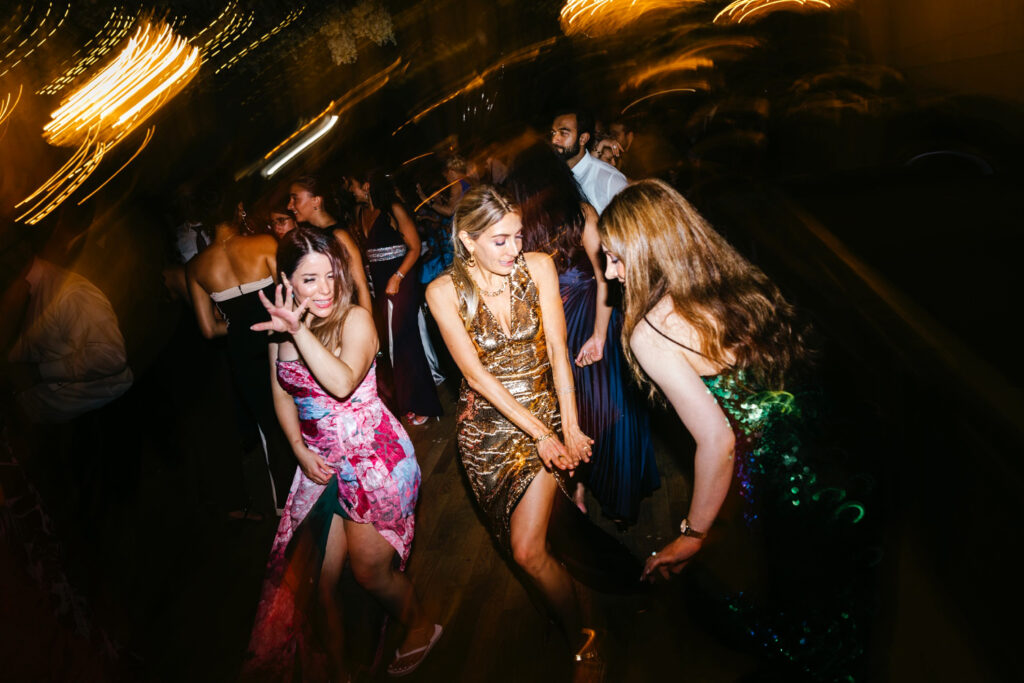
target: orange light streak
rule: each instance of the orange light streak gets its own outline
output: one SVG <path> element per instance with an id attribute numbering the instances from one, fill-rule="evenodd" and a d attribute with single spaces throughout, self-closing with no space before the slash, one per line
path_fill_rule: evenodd
<path id="1" fill-rule="evenodd" d="M 666 11 L 677 12 L 691 6 L 703 4 L 706 0 L 568 0 L 560 11 L 560 23 L 564 34 L 568 36 L 583 35 L 594 37 L 611 35 L 655 11 Z"/>
<path id="2" fill-rule="evenodd" d="M 177 35 L 165 24 L 143 24 L 111 63 L 64 99 L 43 130 L 44 140 L 56 146 L 78 146 L 77 150 L 64 166 L 17 206 L 36 202 L 17 219 L 34 225 L 55 209 L 86 181 L 109 151 L 128 136 L 183 88 L 198 72 L 201 61 L 199 50 Z M 153 137 L 154 128 L 150 127 L 138 151 L 120 168 L 82 201 L 92 196 L 137 157 Z"/>
<path id="3" fill-rule="evenodd" d="M 419 210 L 422 206 L 426 204 L 441 193 L 451 187 L 459 183 L 462 179 L 460 178 L 444 186 L 429 196 L 425 199 L 418 205 L 414 208 L 414 213 Z"/>
<path id="4" fill-rule="evenodd" d="M 77 205 L 81 205 L 97 193 L 132 162 L 143 150 L 148 144 L 152 138 L 155 131 L 155 126 L 150 126 L 147 130 L 143 141 L 140 146 L 136 151 L 122 166 L 91 192 L 83 198 L 77 202 Z"/>
<path id="5" fill-rule="evenodd" d="M 19 85 L 17 96 L 15 98 L 13 104 L 11 104 L 11 95 L 9 92 L 2 104 L 0 104 L 0 125 L 8 118 L 19 103 L 23 90 L 23 86 Z"/>
<path id="6" fill-rule="evenodd" d="M 844 0 L 735 0 L 718 13 L 712 23 L 725 24 L 739 24 L 756 14 L 759 20 L 764 15 L 778 10 L 810 12 L 833 9 L 844 3 Z"/>
<path id="7" fill-rule="evenodd" d="M 681 92 L 693 93 L 698 91 L 694 88 L 674 88 L 660 91 L 638 98 L 623 108 L 620 113 L 623 114 L 635 105 L 642 101 L 670 93 L 683 93 Z"/>
<path id="8" fill-rule="evenodd" d="M 534 59 L 544 50 L 555 44 L 557 38 L 551 38 L 527 46 L 511 54 L 492 64 L 481 73 L 467 78 L 462 86 L 422 110 L 393 131 L 391 135 L 394 136 L 404 128 L 414 123 L 418 123 L 425 116 L 438 107 L 461 94 L 468 92 L 484 85 L 486 79 L 503 67 Z"/>
<path id="9" fill-rule="evenodd" d="M 435 154 L 432 152 L 428 152 L 414 157 L 407 160 L 400 165 L 402 166 L 407 165 L 417 160 Z"/>

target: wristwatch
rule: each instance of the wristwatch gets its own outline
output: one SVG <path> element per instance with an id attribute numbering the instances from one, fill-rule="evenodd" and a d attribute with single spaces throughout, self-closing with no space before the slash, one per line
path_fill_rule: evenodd
<path id="1" fill-rule="evenodd" d="M 687 518 L 683 518 L 680 524 L 680 532 L 682 535 L 699 539 L 704 539 L 708 532 L 701 532 L 696 530 L 691 527 Z"/>

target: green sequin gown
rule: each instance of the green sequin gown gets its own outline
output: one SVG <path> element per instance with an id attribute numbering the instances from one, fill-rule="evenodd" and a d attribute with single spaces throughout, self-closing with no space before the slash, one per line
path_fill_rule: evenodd
<path id="1" fill-rule="evenodd" d="M 751 389 L 742 370 L 702 378 L 728 419 L 736 437 L 736 465 L 733 485 L 709 539 L 691 567 L 689 582 L 697 597 L 692 604 L 707 611 L 706 617 L 730 638 L 750 648 L 793 680 L 854 681 L 864 679 L 866 628 L 873 606 L 869 596 L 871 555 L 865 507 L 860 501 L 867 479 L 851 477 L 836 466 L 835 449 L 823 447 L 819 417 L 820 395 Z M 835 482 L 853 482 L 846 488 Z"/>

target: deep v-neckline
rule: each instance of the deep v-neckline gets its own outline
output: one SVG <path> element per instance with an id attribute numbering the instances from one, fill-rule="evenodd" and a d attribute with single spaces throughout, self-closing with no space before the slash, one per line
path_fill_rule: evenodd
<path id="1" fill-rule="evenodd" d="M 509 327 L 507 332 L 502 324 L 500 319 L 492 309 L 482 295 L 479 297 L 480 303 L 495 323 L 500 333 L 508 340 L 512 340 L 513 305 L 511 286 L 510 282 L 508 295 L 509 299 Z"/>

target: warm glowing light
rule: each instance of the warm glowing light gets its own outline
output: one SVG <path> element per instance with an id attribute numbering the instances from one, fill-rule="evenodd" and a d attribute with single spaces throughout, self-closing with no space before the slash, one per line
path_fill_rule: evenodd
<path id="1" fill-rule="evenodd" d="M 143 140 L 140 146 L 132 156 L 116 171 L 103 182 L 97 186 L 94 190 L 77 202 L 79 206 L 96 194 L 131 163 L 143 150 L 148 144 L 152 138 L 155 131 L 155 126 L 150 126 L 147 130 Z"/>
<path id="2" fill-rule="evenodd" d="M 666 78 L 678 79 L 680 73 L 691 74 L 700 70 L 714 67 L 717 61 L 739 57 L 751 48 L 756 47 L 759 43 L 756 39 L 744 36 L 727 36 L 702 39 L 691 43 L 684 49 L 668 58 L 642 66 L 623 82 L 623 87 L 638 88 L 652 81 L 659 81 Z M 694 82 L 680 83 L 672 82 L 681 87 L 696 87 Z"/>
<path id="3" fill-rule="evenodd" d="M 17 95 L 12 102 L 12 95 L 9 93 L 0 104 L 0 126 L 9 117 L 20 101 L 23 89 L 23 86 L 19 85 Z"/>
<path id="4" fill-rule="evenodd" d="M 220 66 L 215 70 L 215 74 L 219 73 L 223 70 L 232 68 L 238 61 L 245 57 L 248 53 L 261 44 L 278 33 L 296 20 L 305 11 L 305 6 L 302 5 L 292 11 L 278 24 L 271 30 L 249 44 L 225 63 Z"/>
<path id="5" fill-rule="evenodd" d="M 560 21 L 563 32 L 568 36 L 577 35 L 584 35 L 593 37 L 611 35 L 655 11 L 668 11 L 675 12 L 688 6 L 702 5 L 705 0 L 567 0 L 560 12 Z"/>
<path id="6" fill-rule="evenodd" d="M 697 92 L 697 88 L 674 88 L 660 91 L 646 95 L 635 100 L 623 108 L 620 113 L 624 114 L 635 105 L 643 101 L 656 97 L 672 93 L 692 93 Z"/>
<path id="7" fill-rule="evenodd" d="M 53 10 L 53 3 L 48 1 L 44 16 L 35 22 L 35 28 L 18 45 L 0 58 L 0 67 L 3 61 L 14 55 L 32 41 L 38 39 L 27 51 L 17 56 L 17 60 L 8 66 L 0 72 L 0 77 L 4 76 L 32 54 L 35 50 L 42 46 L 49 37 L 53 35 L 66 19 L 70 9 L 70 1 L 65 4 L 63 13 L 52 28 L 48 26 L 48 21 Z M 34 4 L 24 16 L 21 24 L 18 29 L 20 31 L 30 18 L 34 9 Z"/>
<path id="8" fill-rule="evenodd" d="M 389 82 L 392 73 L 402 67 L 402 60 L 398 59 L 387 67 L 355 87 L 348 90 L 344 96 L 332 102 L 318 115 L 264 155 L 260 161 L 236 173 L 234 179 L 238 180 L 252 173 L 262 165 L 260 173 L 268 178 L 289 160 L 305 149 L 328 131 L 343 114 L 382 88 Z M 263 165 L 279 152 L 312 130 L 321 132 L 313 139 L 303 138 L 303 142 L 291 148 L 283 162 L 279 159 L 267 165 Z M 333 117 L 336 121 L 327 123 Z"/>
<path id="9" fill-rule="evenodd" d="M 409 125 L 417 123 L 428 114 L 435 109 L 458 96 L 476 89 L 484 85 L 487 78 L 504 68 L 521 62 L 533 60 L 543 51 L 556 43 L 555 37 L 527 46 L 508 55 L 491 65 L 480 74 L 474 74 L 464 79 L 463 84 L 447 95 L 427 106 L 392 132 L 392 137 Z"/>
<path id="10" fill-rule="evenodd" d="M 322 137 L 336 124 L 339 119 L 338 115 L 332 115 L 325 119 L 319 128 L 282 156 L 276 161 L 263 169 L 260 173 L 265 177 L 269 177 L 295 157 Z"/>
<path id="11" fill-rule="evenodd" d="M 433 155 L 433 152 L 426 152 L 428 153 L 421 154 L 409 159 L 402 163 L 402 166 L 405 166 L 418 160 L 429 156 Z"/>
<path id="12" fill-rule="evenodd" d="M 74 64 L 63 71 L 60 75 L 38 90 L 35 94 L 56 95 L 65 88 L 79 75 L 83 73 L 92 65 L 98 61 L 117 45 L 129 32 L 135 19 L 127 14 L 122 14 L 120 8 L 115 7 L 104 25 L 95 36 L 88 41 L 72 55 L 71 60 L 78 58 Z M 78 56 L 87 50 L 83 57 Z"/>
<path id="13" fill-rule="evenodd" d="M 65 165 L 18 206 L 31 205 L 17 220 L 33 225 L 55 209 L 86 181 L 109 151 L 128 136 L 185 86 L 197 74 L 200 64 L 200 51 L 178 36 L 165 24 L 143 24 L 113 61 L 64 99 L 42 131 L 45 141 L 57 146 L 78 146 L 77 151 Z M 154 134 L 151 126 L 137 152 L 111 178 L 116 175 L 142 151 Z M 108 182 L 109 178 L 88 196 L 91 196 Z"/>
<path id="14" fill-rule="evenodd" d="M 137 127 L 186 85 L 198 73 L 201 53 L 184 39 L 173 34 L 168 26 L 142 25 L 115 60 L 66 98 L 52 115 L 51 120 L 44 128 L 44 138 L 53 145 L 62 146 L 80 145 L 96 130 L 97 139 L 104 142 L 119 139 Z"/>
<path id="15" fill-rule="evenodd" d="M 432 199 L 451 187 L 461 182 L 463 180 L 460 178 L 445 185 L 427 197 L 418 205 L 417 205 L 412 213 L 416 213 L 420 208 L 429 203 Z"/>
<path id="16" fill-rule="evenodd" d="M 781 10 L 806 12 L 821 11 L 835 8 L 847 3 L 843 0 L 734 0 L 715 16 L 714 23 L 723 24 L 739 24 L 750 18 L 757 20 L 772 12 Z"/>

